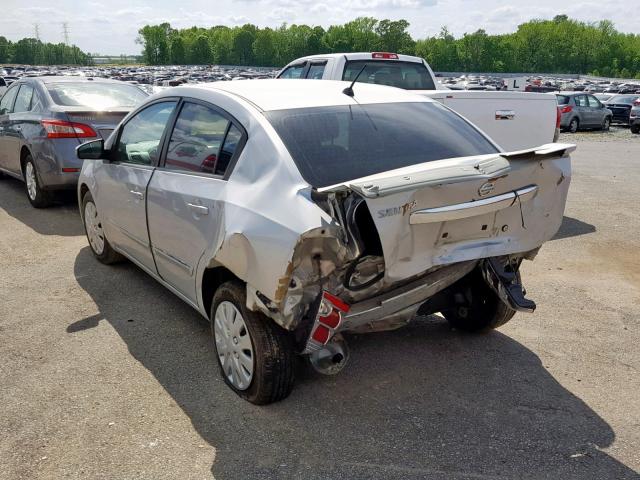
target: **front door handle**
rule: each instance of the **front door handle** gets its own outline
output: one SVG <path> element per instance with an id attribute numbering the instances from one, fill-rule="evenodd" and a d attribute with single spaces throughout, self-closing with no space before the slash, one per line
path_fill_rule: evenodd
<path id="1" fill-rule="evenodd" d="M 209 211 L 209 208 L 205 206 L 191 203 L 187 203 L 188 208 L 194 212 L 200 215 L 208 215 Z"/>
<path id="2" fill-rule="evenodd" d="M 130 193 L 139 200 L 143 200 L 144 198 L 144 193 L 139 191 L 134 190 L 130 190 Z"/>

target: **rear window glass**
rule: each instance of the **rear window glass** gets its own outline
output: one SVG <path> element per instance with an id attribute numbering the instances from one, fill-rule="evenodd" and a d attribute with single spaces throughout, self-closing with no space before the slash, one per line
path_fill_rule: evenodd
<path id="1" fill-rule="evenodd" d="M 570 97 L 565 95 L 557 95 L 557 98 L 558 104 L 563 105 L 565 105 L 569 103 L 569 101 Z"/>
<path id="2" fill-rule="evenodd" d="M 640 96 L 638 95 L 619 95 L 613 97 L 608 100 L 609 103 L 621 103 L 632 104 L 636 99 L 640 98 Z"/>
<path id="3" fill-rule="evenodd" d="M 286 146 L 305 180 L 314 187 L 323 187 L 390 170 L 440 159 L 496 153 L 496 147 L 474 127 L 459 116 L 438 103 L 417 102 L 334 106 L 273 111 L 264 113 Z"/>
<path id="4" fill-rule="evenodd" d="M 358 78 L 358 82 L 384 85 L 396 87 L 409 90 L 434 90 L 435 86 L 432 78 L 424 64 L 412 62 L 377 60 L 356 60 L 347 62 L 345 68 L 343 75 L 343 80 L 348 81 L 352 81 L 366 64 L 365 69 Z"/>
<path id="5" fill-rule="evenodd" d="M 47 89 L 55 104 L 62 106 L 76 106 L 87 107 L 96 110 L 102 110 L 121 107 L 129 108 L 137 105 L 143 101 L 147 96 L 142 90 L 132 85 L 127 84 L 95 82 L 88 81 L 86 82 L 68 82 L 47 84 Z"/>

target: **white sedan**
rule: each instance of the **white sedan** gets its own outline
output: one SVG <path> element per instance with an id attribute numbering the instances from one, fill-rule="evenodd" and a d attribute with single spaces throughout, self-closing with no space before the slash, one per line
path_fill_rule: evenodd
<path id="1" fill-rule="evenodd" d="M 522 259 L 532 259 L 541 245 L 555 234 L 561 224 L 570 178 L 570 145 L 552 144 L 525 151 L 505 153 L 469 122 L 439 103 L 403 90 L 375 85 L 295 80 L 260 80 L 182 86 L 157 93 L 125 118 L 107 141 L 97 140 L 78 147 L 78 157 L 85 159 L 78 187 L 81 212 L 92 252 L 106 264 L 127 257 L 211 321 L 215 348 L 224 381 L 243 398 L 260 405 L 286 398 L 294 384 L 294 361 L 302 355 L 321 373 L 337 373 L 349 355 L 343 333 L 394 329 L 411 321 L 417 313 L 441 312 L 458 329 L 481 332 L 505 324 L 517 310 L 531 312 L 536 305 L 524 295 L 518 271 Z"/>

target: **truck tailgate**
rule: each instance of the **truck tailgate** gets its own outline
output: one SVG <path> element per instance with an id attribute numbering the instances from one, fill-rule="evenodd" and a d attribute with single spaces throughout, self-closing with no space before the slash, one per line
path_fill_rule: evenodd
<path id="1" fill-rule="evenodd" d="M 458 113 L 474 124 L 505 150 L 509 151 L 530 148 L 553 142 L 556 128 L 557 104 L 555 94 L 517 92 L 465 91 L 457 91 L 437 90 L 435 91 L 419 91 L 418 93 L 440 102 Z"/>

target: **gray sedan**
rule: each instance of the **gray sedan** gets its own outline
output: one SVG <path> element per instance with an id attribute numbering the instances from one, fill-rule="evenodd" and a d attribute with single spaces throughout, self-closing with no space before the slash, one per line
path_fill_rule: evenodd
<path id="1" fill-rule="evenodd" d="M 561 117 L 560 125 L 561 129 L 574 133 L 580 129 L 601 129 L 607 131 L 610 127 L 612 119 L 612 112 L 593 95 L 580 92 L 575 93 L 563 93 L 557 95 L 559 109 Z"/>
<path id="2" fill-rule="evenodd" d="M 106 139 L 121 119 L 136 105 L 146 98 L 147 94 L 138 88 L 122 82 L 100 79 L 76 77 L 41 77 L 22 79 L 12 84 L 0 100 L 0 175 L 6 174 L 25 181 L 28 198 L 33 206 L 39 208 L 46 207 L 51 203 L 53 190 L 74 189 L 76 185 L 82 163 L 75 154 L 75 149 L 81 142 L 98 138 Z"/>

